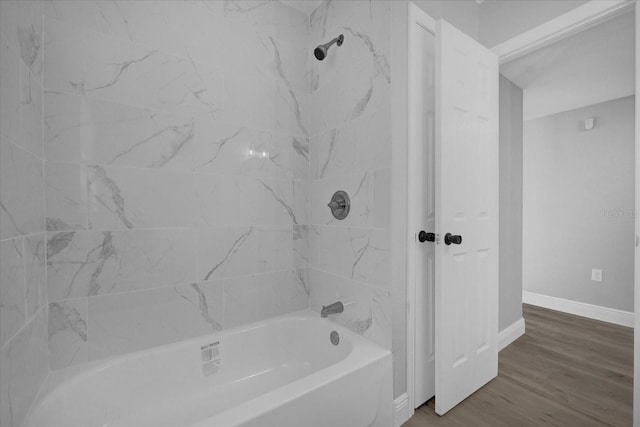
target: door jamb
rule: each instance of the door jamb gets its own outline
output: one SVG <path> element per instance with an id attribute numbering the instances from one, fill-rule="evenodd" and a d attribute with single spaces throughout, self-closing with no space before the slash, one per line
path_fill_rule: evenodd
<path id="1" fill-rule="evenodd" d="M 416 231 L 419 226 L 415 207 L 416 199 L 412 196 L 417 190 L 417 184 L 414 178 L 420 164 L 415 154 L 417 125 L 419 118 L 416 113 L 416 107 L 417 97 L 412 88 L 416 87 L 416 81 L 418 77 L 418 62 L 416 53 L 418 48 L 418 25 L 435 36 L 436 32 L 436 21 L 420 8 L 413 3 L 409 3 L 408 10 L 408 113 L 407 177 L 407 201 L 408 205 L 407 214 L 407 260 L 406 264 L 407 280 L 407 386 L 408 404 L 413 414 L 415 397 L 415 383 L 414 379 L 415 365 L 415 294 L 416 288 L 415 283 L 416 279 L 415 270 L 417 254 L 416 241 Z"/>
<path id="2" fill-rule="evenodd" d="M 636 210 L 635 221 L 635 242 L 634 265 L 634 370 L 633 413 L 633 425 L 640 425 L 640 316 L 636 313 L 640 313 L 640 252 L 638 235 L 640 234 L 640 219 L 637 214 L 640 210 L 640 98 L 637 96 L 640 88 L 640 5 L 636 5 L 635 18 L 636 43 L 635 47 L 636 81 L 635 112 L 635 206 Z"/>
<path id="3" fill-rule="evenodd" d="M 411 415 L 414 411 L 415 333 L 415 300 L 416 230 L 420 228 L 414 211 L 416 184 L 414 179 L 418 165 L 414 155 L 415 148 L 415 124 L 419 120 L 414 107 L 416 100 L 413 90 L 417 76 L 417 61 L 413 53 L 417 49 L 416 24 L 435 35 L 435 20 L 411 1 L 408 5 L 408 138 L 407 153 L 408 157 L 407 170 L 407 258 L 406 262 L 407 282 L 407 395 Z M 490 49 L 498 55 L 499 65 L 536 50 L 633 9 L 636 2 L 632 0 L 593 0 L 521 34 Z M 640 152 L 640 131 L 637 117 L 636 122 L 636 154 Z M 635 278 L 635 295 L 640 295 L 640 277 Z M 634 393 L 634 408 L 640 407 L 640 393 Z M 640 323 L 636 319 L 638 334 L 635 341 L 640 340 Z M 636 200 L 640 200 L 640 188 L 636 188 Z M 640 23 L 636 22 L 636 31 L 640 30 Z M 640 173 L 638 164 L 636 174 Z M 636 254 L 640 251 L 636 246 Z M 640 408 L 636 412 L 640 415 Z M 637 52 L 640 47 L 636 46 Z"/>
<path id="4" fill-rule="evenodd" d="M 491 50 L 498 55 L 500 65 L 584 30 L 633 9 L 635 1 L 631 0 L 593 0 L 587 3 L 548 21 L 530 30 L 524 32 L 506 41 L 495 46 Z"/>

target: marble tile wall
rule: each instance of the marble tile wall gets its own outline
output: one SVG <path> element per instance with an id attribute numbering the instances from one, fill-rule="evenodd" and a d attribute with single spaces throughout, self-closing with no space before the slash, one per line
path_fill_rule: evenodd
<path id="1" fill-rule="evenodd" d="M 390 10 L 389 1 L 324 2 L 310 17 L 277 1 L 164 1 L 160 2 L 48 0 L 41 2 L 2 2 L 2 157 L 2 296 L 0 338 L 2 357 L 2 401 L 3 425 L 17 425 L 48 371 L 184 339 L 288 312 L 341 300 L 349 305 L 334 320 L 387 347 L 391 344 L 390 288 L 390 70 L 389 66 Z M 333 220 L 325 203 L 337 189 L 346 190 L 352 197 L 352 212 L 345 221 Z M 345 45 L 333 48 L 324 62 L 315 61 L 311 48 L 343 32 Z"/>
<path id="2" fill-rule="evenodd" d="M 48 328 L 52 370 L 205 334 L 307 307 L 309 296 L 306 266 L 308 225 L 309 118 L 310 98 L 308 63 L 309 17 L 277 1 L 69 1 L 47 0 L 44 5 L 44 136 L 47 249 Z"/>
<path id="3" fill-rule="evenodd" d="M 49 362 L 47 340 L 47 307 L 45 261 L 46 257 L 43 134 L 43 4 L 39 1 L 20 2 L 3 0 L 0 4 L 0 426 L 19 426 L 49 371 Z"/>
<path id="4" fill-rule="evenodd" d="M 343 313 L 332 317 L 335 321 L 391 349 L 390 204 L 391 133 L 390 68 L 389 64 L 391 1 L 325 1 L 310 16 L 310 48 L 307 53 L 310 64 L 310 132 L 309 155 L 309 226 L 301 228 L 294 243 L 299 249 L 299 256 L 309 267 L 306 273 L 310 291 L 310 307 L 318 311 L 322 305 L 340 300 L 348 304 Z M 336 190 L 345 190 L 351 197 L 351 213 L 342 221 L 335 220 L 326 205 Z M 345 34 L 342 47 L 333 46 L 324 61 L 313 59 L 312 48 L 339 35 Z"/>

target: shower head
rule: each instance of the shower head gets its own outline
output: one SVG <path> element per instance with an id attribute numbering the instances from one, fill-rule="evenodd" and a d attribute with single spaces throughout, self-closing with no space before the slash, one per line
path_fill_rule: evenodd
<path id="1" fill-rule="evenodd" d="M 314 54 L 316 58 L 317 59 L 321 61 L 322 60 L 326 57 L 328 50 L 332 44 L 337 43 L 338 46 L 341 46 L 344 40 L 344 36 L 342 34 L 340 35 L 329 42 L 323 45 L 320 45 L 314 49 Z"/>

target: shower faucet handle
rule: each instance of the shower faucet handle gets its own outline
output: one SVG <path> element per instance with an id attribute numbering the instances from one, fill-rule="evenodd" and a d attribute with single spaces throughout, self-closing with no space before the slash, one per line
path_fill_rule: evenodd
<path id="1" fill-rule="evenodd" d="M 348 194 L 342 190 L 335 192 L 327 206 L 329 207 L 334 218 L 339 220 L 343 220 L 349 214 L 350 208 L 350 200 Z"/>

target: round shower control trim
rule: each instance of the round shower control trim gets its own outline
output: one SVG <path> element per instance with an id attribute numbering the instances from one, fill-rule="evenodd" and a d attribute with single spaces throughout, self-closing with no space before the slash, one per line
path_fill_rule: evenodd
<path id="1" fill-rule="evenodd" d="M 339 190 L 334 193 L 328 206 L 331 210 L 332 214 L 336 219 L 341 220 L 345 219 L 348 215 L 350 210 L 350 199 L 348 195 L 345 191 Z"/>

